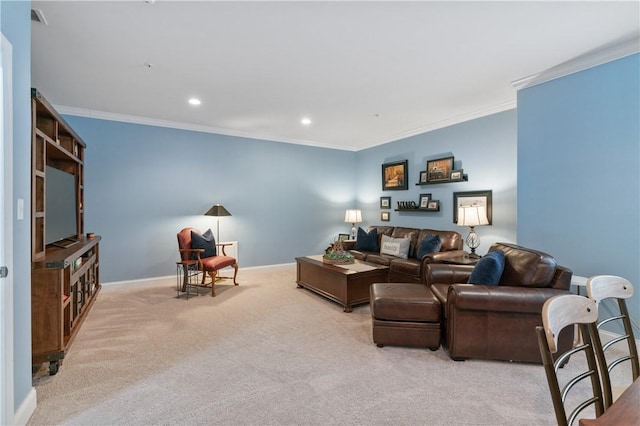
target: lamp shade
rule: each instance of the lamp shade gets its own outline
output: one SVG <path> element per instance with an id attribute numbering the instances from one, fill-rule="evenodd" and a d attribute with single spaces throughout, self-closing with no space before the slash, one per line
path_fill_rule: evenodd
<path id="1" fill-rule="evenodd" d="M 205 214 L 205 215 L 212 216 L 231 216 L 230 212 L 223 206 L 220 204 L 214 204 Z"/>
<path id="2" fill-rule="evenodd" d="M 458 209 L 457 226 L 467 226 L 471 227 L 489 224 L 486 213 L 486 206 L 466 206 L 464 207 L 459 207 Z"/>
<path id="3" fill-rule="evenodd" d="M 350 210 L 346 210 L 345 219 L 344 221 L 348 223 L 358 223 L 362 222 L 362 218 L 361 211 L 360 209 L 348 209 Z"/>

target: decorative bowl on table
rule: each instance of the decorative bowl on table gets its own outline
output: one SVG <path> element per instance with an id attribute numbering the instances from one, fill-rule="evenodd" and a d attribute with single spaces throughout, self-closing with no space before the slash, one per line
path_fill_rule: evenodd
<path id="1" fill-rule="evenodd" d="M 337 241 L 327 250 L 322 259 L 324 263 L 333 264 L 349 264 L 354 263 L 354 258 L 349 252 L 344 250 L 343 246 L 342 241 Z"/>

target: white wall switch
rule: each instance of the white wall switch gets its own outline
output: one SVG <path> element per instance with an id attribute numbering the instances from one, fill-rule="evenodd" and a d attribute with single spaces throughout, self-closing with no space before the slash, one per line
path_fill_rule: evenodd
<path id="1" fill-rule="evenodd" d="M 24 199 L 19 199 L 21 198 L 17 199 L 17 220 L 23 220 L 24 218 Z"/>

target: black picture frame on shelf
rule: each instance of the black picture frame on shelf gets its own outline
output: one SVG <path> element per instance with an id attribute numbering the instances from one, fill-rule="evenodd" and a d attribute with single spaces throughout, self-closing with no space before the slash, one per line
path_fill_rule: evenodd
<path id="1" fill-rule="evenodd" d="M 438 200 L 429 200 L 427 204 L 427 210 L 434 211 L 439 211 L 440 207 L 440 204 Z"/>
<path id="2" fill-rule="evenodd" d="M 453 169 L 454 160 L 454 156 L 451 156 L 427 161 L 427 183 L 440 182 L 446 182 L 450 180 L 450 174 Z"/>
<path id="3" fill-rule="evenodd" d="M 428 208 L 428 204 L 431 199 L 432 195 L 431 193 L 427 193 L 423 194 L 420 194 L 419 198 L 419 202 L 418 204 L 419 208 L 425 209 Z"/>
<path id="4" fill-rule="evenodd" d="M 389 196 L 385 196 L 387 197 L 380 197 L 380 208 L 383 209 L 390 209 L 391 207 L 391 197 Z"/>
<path id="5" fill-rule="evenodd" d="M 408 160 L 403 160 L 395 162 L 382 164 L 382 191 L 391 190 L 408 190 Z"/>
<path id="6" fill-rule="evenodd" d="M 459 169 L 455 170 L 452 170 L 450 173 L 450 181 L 455 182 L 462 181 L 464 178 L 463 169 Z"/>
<path id="7" fill-rule="evenodd" d="M 478 191 L 453 192 L 453 222 L 457 224 L 458 218 L 458 210 L 460 207 L 471 206 L 484 206 L 486 210 L 486 213 L 489 225 L 492 225 L 492 190 L 482 190 Z"/>
<path id="8" fill-rule="evenodd" d="M 428 182 L 427 177 L 427 171 L 421 171 L 420 174 L 419 180 L 419 184 L 425 184 Z"/>

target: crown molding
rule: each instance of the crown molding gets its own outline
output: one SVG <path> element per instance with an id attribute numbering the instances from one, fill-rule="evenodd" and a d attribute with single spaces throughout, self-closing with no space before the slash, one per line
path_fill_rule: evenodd
<path id="1" fill-rule="evenodd" d="M 52 105 L 61 114 L 113 121 L 152 126 L 199 132 L 252 139 L 317 147 L 350 151 L 357 151 L 353 147 L 322 144 L 317 142 L 276 137 L 269 135 L 263 135 L 247 132 L 242 132 L 233 130 L 182 122 L 178 122 L 124 114 L 113 113 L 61 105 Z"/>
<path id="2" fill-rule="evenodd" d="M 640 52 L 640 37 L 634 35 L 633 37 L 611 43 L 592 50 L 584 54 L 565 62 L 536 74 L 528 76 L 514 81 L 510 84 L 517 90 L 519 90 L 543 83 L 600 65 Z"/>
<path id="3" fill-rule="evenodd" d="M 458 124 L 475 119 L 517 108 L 516 107 L 516 100 L 507 102 L 467 113 L 431 123 L 414 129 L 381 139 L 374 141 L 366 147 L 359 149 L 358 151 L 370 148 L 425 133 Z"/>

